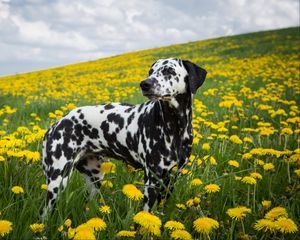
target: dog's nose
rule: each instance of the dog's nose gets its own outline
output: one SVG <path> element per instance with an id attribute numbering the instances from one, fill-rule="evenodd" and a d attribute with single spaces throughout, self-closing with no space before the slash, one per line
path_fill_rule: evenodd
<path id="1" fill-rule="evenodd" d="M 153 81 L 151 79 L 147 79 L 143 81 L 140 83 L 140 86 L 143 91 L 147 91 L 150 90 L 153 84 Z"/>

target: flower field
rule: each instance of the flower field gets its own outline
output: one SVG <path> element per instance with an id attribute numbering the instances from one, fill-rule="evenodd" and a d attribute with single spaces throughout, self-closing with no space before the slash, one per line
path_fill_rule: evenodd
<path id="1" fill-rule="evenodd" d="M 300 209 L 300 52 L 300 27 L 207 40 L 129 53 L 123 55 L 36 72 L 0 78 L 0 239 L 151 239 L 200 239 L 299 239 Z M 139 82 L 146 78 L 150 67 L 158 58 L 176 57 L 190 60 L 208 71 L 207 79 L 195 96 L 193 110 L 193 125 L 194 137 L 192 154 L 187 165 L 176 182 L 174 191 L 170 198 L 154 208 L 152 214 L 141 211 L 143 206 L 143 172 L 110 158 L 100 168 L 106 174 L 99 193 L 94 199 L 87 201 L 84 179 L 75 171 L 66 190 L 61 194 L 55 210 L 46 223 L 41 222 L 39 211 L 44 205 L 47 187 L 41 164 L 41 145 L 44 134 L 54 122 L 76 106 L 113 102 L 140 103 L 146 101 L 139 90 Z"/>

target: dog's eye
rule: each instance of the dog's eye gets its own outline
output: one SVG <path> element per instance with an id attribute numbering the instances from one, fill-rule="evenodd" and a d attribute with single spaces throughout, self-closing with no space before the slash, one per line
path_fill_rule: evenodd
<path id="1" fill-rule="evenodd" d="M 176 74 L 173 68 L 164 68 L 162 72 L 163 75 L 176 75 Z"/>
<path id="2" fill-rule="evenodd" d="M 152 69 L 151 68 L 148 74 L 149 75 L 150 75 L 155 71 Z"/>

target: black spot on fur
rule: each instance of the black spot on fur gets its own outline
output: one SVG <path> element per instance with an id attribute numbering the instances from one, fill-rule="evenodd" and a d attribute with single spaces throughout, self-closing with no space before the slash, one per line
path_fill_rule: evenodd
<path id="1" fill-rule="evenodd" d="M 104 106 L 105 111 L 106 110 L 109 110 L 114 108 L 114 105 L 110 104 L 108 104 Z"/>

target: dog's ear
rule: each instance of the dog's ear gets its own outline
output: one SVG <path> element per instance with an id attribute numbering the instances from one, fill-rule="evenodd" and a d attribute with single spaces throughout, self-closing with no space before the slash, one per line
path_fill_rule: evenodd
<path id="1" fill-rule="evenodd" d="M 201 68 L 195 64 L 187 60 L 182 60 L 183 64 L 186 69 L 188 73 L 188 82 L 190 90 L 193 93 L 191 94 L 195 94 L 197 90 L 203 83 L 206 77 L 207 71 Z"/>

